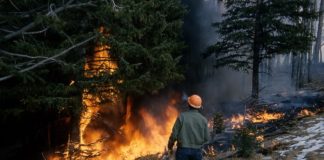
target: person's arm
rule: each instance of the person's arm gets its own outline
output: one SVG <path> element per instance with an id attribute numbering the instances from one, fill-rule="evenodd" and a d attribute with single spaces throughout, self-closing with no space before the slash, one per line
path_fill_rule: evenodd
<path id="1" fill-rule="evenodd" d="M 177 138 L 180 131 L 181 125 L 180 117 L 178 117 L 173 127 L 172 132 L 169 139 L 168 144 L 168 149 L 171 150 L 172 150 L 173 146 L 175 142 L 176 140 L 177 142 Z"/>

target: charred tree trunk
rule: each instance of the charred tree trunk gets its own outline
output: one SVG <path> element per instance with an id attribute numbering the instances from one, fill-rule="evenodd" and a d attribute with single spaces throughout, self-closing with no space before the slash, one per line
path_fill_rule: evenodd
<path id="1" fill-rule="evenodd" d="M 321 47 L 322 27 L 323 29 L 323 18 L 324 4 L 324 0 L 321 0 L 320 4 L 319 13 L 319 21 L 317 31 L 316 42 L 314 47 L 313 58 L 313 63 L 316 64 L 320 62 L 319 56 Z"/>
<path id="2" fill-rule="evenodd" d="M 253 57 L 252 82 L 252 97 L 254 100 L 258 100 L 259 96 L 259 65 L 261 61 L 260 52 L 261 54 L 261 41 L 260 37 L 262 36 L 262 32 L 261 15 L 261 9 L 260 9 L 263 2 L 263 0 L 257 0 L 258 11 L 256 12 L 255 23 L 255 35 L 253 45 Z"/>

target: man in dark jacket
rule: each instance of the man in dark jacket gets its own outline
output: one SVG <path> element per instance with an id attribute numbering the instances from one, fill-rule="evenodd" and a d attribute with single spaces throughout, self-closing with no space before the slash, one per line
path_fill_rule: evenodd
<path id="1" fill-rule="evenodd" d="M 197 95 L 193 95 L 188 98 L 189 111 L 184 112 L 179 115 L 173 127 L 171 135 L 168 144 L 168 148 L 171 152 L 175 142 L 177 141 L 176 160 L 190 160 L 188 159 L 197 160 L 202 160 L 202 153 L 201 148 L 204 143 L 208 142 L 209 138 L 208 126 L 207 120 L 198 110 L 201 108 L 202 102 L 201 98 Z"/>

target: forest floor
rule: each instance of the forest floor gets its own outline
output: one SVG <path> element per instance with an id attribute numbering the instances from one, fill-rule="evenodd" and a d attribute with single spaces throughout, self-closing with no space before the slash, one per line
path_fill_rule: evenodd
<path id="1" fill-rule="evenodd" d="M 268 148 L 268 154 L 265 155 L 260 153 L 256 154 L 249 158 L 239 158 L 237 157 L 225 158 L 225 160 L 323 160 L 324 158 L 324 113 L 323 113 L 310 117 L 306 117 L 297 121 L 296 125 L 292 127 L 289 131 L 284 134 L 266 138 L 262 145 L 267 146 Z M 206 157 L 205 160 L 212 160 Z M 220 159 L 216 157 L 215 159 Z"/>
<path id="2" fill-rule="evenodd" d="M 311 160 L 320 160 L 324 159 L 324 113 L 318 115 L 304 118 L 297 122 L 297 124 L 288 131 L 288 133 L 283 134 L 276 137 L 272 137 L 268 139 L 272 144 L 276 144 L 277 148 L 273 151 L 271 155 L 265 156 L 261 159 L 268 160 L 276 160 L 280 159 L 287 160 L 291 160 L 295 159 L 300 160 L 304 159 Z"/>

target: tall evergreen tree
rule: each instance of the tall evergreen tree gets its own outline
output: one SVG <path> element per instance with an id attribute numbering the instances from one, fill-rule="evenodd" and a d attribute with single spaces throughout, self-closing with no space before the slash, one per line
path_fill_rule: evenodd
<path id="1" fill-rule="evenodd" d="M 309 0 L 288 0 L 284 1 L 280 0 L 229 0 L 225 2 L 227 11 L 224 15 L 224 20 L 215 24 L 217 31 L 220 35 L 220 39 L 212 46 L 210 46 L 204 55 L 207 56 L 214 55 L 216 58 L 216 67 L 224 66 L 228 66 L 235 69 L 252 70 L 252 96 L 254 99 L 258 99 L 259 93 L 259 66 L 263 59 L 268 58 L 275 54 L 287 54 L 293 52 L 307 53 L 313 37 L 309 29 L 303 24 L 303 20 L 315 18 L 315 12 L 307 9 L 311 4 Z"/>

